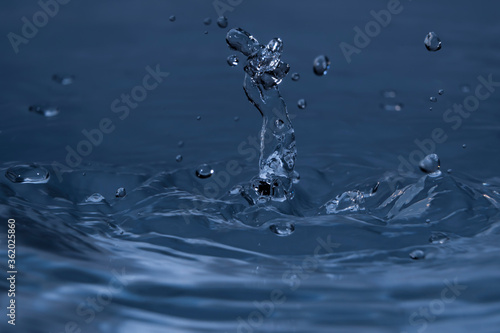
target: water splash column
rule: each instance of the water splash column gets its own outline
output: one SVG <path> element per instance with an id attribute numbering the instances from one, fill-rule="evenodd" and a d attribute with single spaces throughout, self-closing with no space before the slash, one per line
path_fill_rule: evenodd
<path id="1" fill-rule="evenodd" d="M 261 45 L 253 36 L 238 27 L 227 32 L 226 40 L 230 48 L 240 52 L 247 57 L 245 67 L 244 90 L 249 100 L 260 112 L 263 118 L 263 123 L 260 135 L 260 147 L 259 176 L 253 179 L 249 188 L 245 189 L 243 195 L 252 203 L 266 202 L 270 200 L 279 201 L 284 201 L 293 197 L 293 183 L 298 182 L 298 173 L 294 170 L 296 157 L 295 136 L 293 127 L 289 118 L 285 102 L 280 94 L 278 86 L 287 74 L 290 68 L 288 64 L 280 60 L 283 49 L 283 44 L 280 38 L 274 38 L 266 45 Z"/>

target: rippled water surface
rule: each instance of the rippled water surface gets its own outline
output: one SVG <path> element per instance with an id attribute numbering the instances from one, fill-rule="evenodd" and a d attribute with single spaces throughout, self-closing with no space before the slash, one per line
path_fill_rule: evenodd
<path id="1" fill-rule="evenodd" d="M 355 35 L 383 11 L 389 10 L 387 1 L 330 2 L 270 1 L 214 2 L 193 0 L 178 2 L 125 0 L 118 3 L 95 1 L 67 3 L 15 52 L 7 36 L 1 44 L 0 213 L 3 220 L 16 219 L 16 327 L 6 322 L 8 280 L 1 279 L 1 332 L 298 332 L 498 332 L 500 325 L 500 236 L 499 117 L 500 93 L 498 5 L 493 2 L 475 4 L 464 1 L 403 1 L 376 34 L 372 31 L 363 44 Z M 243 91 L 247 56 L 227 47 L 226 32 L 238 26 L 252 33 L 263 45 L 277 36 L 284 42 L 281 60 L 291 66 L 279 87 L 290 119 L 271 115 L 274 134 L 287 130 L 284 141 L 270 141 L 283 158 L 259 160 L 263 116 L 248 100 L 269 103 L 269 94 Z M 42 8 L 34 1 L 1 4 L 0 32 L 22 34 L 24 15 L 30 20 Z M 1 228 L 2 275 L 7 276 L 7 226 Z M 254 58 L 251 66 L 281 67 L 271 55 L 268 64 Z M 346 43 L 358 50 L 346 55 Z M 296 146 L 296 162 L 285 165 L 292 157 Z"/>

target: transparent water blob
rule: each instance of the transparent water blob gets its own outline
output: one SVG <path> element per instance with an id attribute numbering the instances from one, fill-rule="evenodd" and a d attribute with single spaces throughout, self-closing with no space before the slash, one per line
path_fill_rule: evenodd
<path id="1" fill-rule="evenodd" d="M 299 99 L 297 103 L 298 108 L 301 109 L 305 109 L 307 106 L 306 100 L 304 99 Z"/>
<path id="2" fill-rule="evenodd" d="M 448 241 L 449 240 L 449 236 L 448 238 L 447 234 L 440 232 L 435 232 L 430 236 L 429 241 L 430 243 L 435 244 L 442 244 Z"/>
<path id="3" fill-rule="evenodd" d="M 121 198 L 126 196 L 126 192 L 125 188 L 121 187 L 116 190 L 116 194 L 114 195 L 118 198 Z"/>
<path id="4" fill-rule="evenodd" d="M 294 232 L 295 228 L 294 224 L 293 224 L 289 222 L 279 222 L 281 223 L 272 224 L 269 229 L 274 233 L 279 236 L 283 237 L 291 235 Z"/>
<path id="5" fill-rule="evenodd" d="M 441 48 L 441 41 L 437 34 L 434 32 L 429 32 L 426 36 L 424 41 L 425 47 L 426 47 L 428 51 L 434 52 L 440 50 Z"/>
<path id="6" fill-rule="evenodd" d="M 443 95 L 444 94 L 444 90 L 442 89 L 441 88 L 438 92 L 439 95 Z"/>
<path id="7" fill-rule="evenodd" d="M 419 168 L 425 173 L 429 174 L 430 176 L 435 177 L 441 175 L 440 166 L 440 162 L 439 158 L 437 154 L 429 154 L 421 160 L 419 164 Z"/>
<path id="8" fill-rule="evenodd" d="M 202 164 L 200 165 L 199 165 L 195 173 L 198 178 L 204 179 L 208 178 L 212 176 L 214 172 L 213 168 L 210 165 L 206 164 Z"/>
<path id="9" fill-rule="evenodd" d="M 176 161 L 178 162 L 182 162 L 183 158 L 183 156 L 179 154 L 179 155 L 176 156 Z"/>
<path id="10" fill-rule="evenodd" d="M 389 111 L 398 111 L 398 112 L 402 110 L 404 105 L 401 103 L 385 103 L 381 104 L 381 106 L 384 110 Z"/>
<path id="11" fill-rule="evenodd" d="M 313 70 L 315 74 L 319 76 L 323 76 L 326 75 L 330 67 L 330 61 L 328 57 L 324 55 L 320 55 L 314 59 L 313 64 Z"/>
<path id="12" fill-rule="evenodd" d="M 42 167 L 35 164 L 28 165 L 19 165 L 13 166 L 8 168 L 4 176 L 9 180 L 14 183 L 31 184 L 43 184 L 48 182 L 50 177 L 49 171 Z"/>
<path id="13" fill-rule="evenodd" d="M 433 96 L 432 96 L 428 99 L 432 102 L 437 102 L 437 97 Z"/>
<path id="14" fill-rule="evenodd" d="M 226 28 L 228 25 L 228 19 L 224 16 L 220 16 L 217 20 L 217 25 L 221 28 Z"/>
<path id="15" fill-rule="evenodd" d="M 239 60 L 237 56 L 235 55 L 229 55 L 227 59 L 227 63 L 232 67 L 237 66 L 239 64 Z"/>
<path id="16" fill-rule="evenodd" d="M 382 92 L 382 96 L 385 98 L 396 98 L 396 91 L 392 90 L 383 90 Z"/>
<path id="17" fill-rule="evenodd" d="M 204 19 L 203 23 L 206 25 L 210 25 L 212 23 L 212 19 L 208 17 Z"/>
<path id="18" fill-rule="evenodd" d="M 49 106 L 33 105 L 29 107 L 29 111 L 39 114 L 45 117 L 53 117 L 59 114 L 59 110 L 57 107 Z"/>
<path id="19" fill-rule="evenodd" d="M 173 22 L 176 20 L 176 16 L 175 15 L 171 15 L 169 18 L 170 21 Z"/>
<path id="20" fill-rule="evenodd" d="M 300 74 L 296 72 L 291 75 L 291 79 L 294 81 L 298 81 L 300 78 Z"/>
<path id="21" fill-rule="evenodd" d="M 425 253 L 421 250 L 417 249 L 417 250 L 412 251 L 409 255 L 411 259 L 416 260 L 424 259 L 425 257 Z"/>
<path id="22" fill-rule="evenodd" d="M 85 200 L 85 202 L 90 203 L 101 203 L 105 201 L 105 197 L 98 193 L 94 193 Z"/>
<path id="23" fill-rule="evenodd" d="M 71 75 L 60 75 L 56 74 L 52 76 L 52 80 L 64 86 L 72 84 L 74 82 L 75 76 Z"/>

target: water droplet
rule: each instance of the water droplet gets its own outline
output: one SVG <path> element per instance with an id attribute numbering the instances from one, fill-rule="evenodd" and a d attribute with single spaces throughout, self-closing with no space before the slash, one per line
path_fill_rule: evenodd
<path id="1" fill-rule="evenodd" d="M 442 244 L 448 241 L 449 239 L 449 238 L 445 233 L 439 232 L 435 232 L 430 236 L 429 241 L 430 243 L 435 244 Z"/>
<path id="2" fill-rule="evenodd" d="M 176 161 L 178 162 L 182 162 L 183 158 L 183 156 L 179 154 L 179 155 L 176 156 Z"/>
<path id="3" fill-rule="evenodd" d="M 383 91 L 382 92 L 382 96 L 385 98 L 396 98 L 396 92 L 393 90 L 385 90 Z"/>
<path id="4" fill-rule="evenodd" d="M 294 72 L 291 76 L 291 79 L 294 81 L 298 81 L 300 78 L 300 74 L 295 72 L 295 74 Z"/>
<path id="5" fill-rule="evenodd" d="M 430 106 L 429 111 L 432 111 L 434 109 L 431 107 Z"/>
<path id="6" fill-rule="evenodd" d="M 467 147 L 466 144 L 463 144 L 462 147 L 463 148 L 465 149 Z"/>
<path id="7" fill-rule="evenodd" d="M 336 196 L 336 198 L 330 201 L 325 205 L 326 213 L 329 214 L 335 214 L 348 211 L 353 212 L 361 211 L 365 209 L 364 207 L 364 193 L 357 190 L 355 191 L 348 191 Z"/>
<path id="8" fill-rule="evenodd" d="M 416 260 L 424 259 L 425 257 L 425 253 L 421 250 L 413 250 L 409 255 L 411 259 Z"/>
<path id="9" fill-rule="evenodd" d="M 85 200 L 85 202 L 92 203 L 100 203 L 105 201 L 105 199 L 102 195 L 98 193 L 94 193 Z"/>
<path id="10" fill-rule="evenodd" d="M 29 165 L 18 165 L 8 168 L 5 174 L 5 177 L 14 183 L 35 184 L 40 184 L 47 183 L 50 177 L 48 170 L 42 167 L 35 164 Z"/>
<path id="11" fill-rule="evenodd" d="M 299 109 L 305 109 L 307 105 L 306 100 L 304 99 L 299 99 L 297 104 Z"/>
<path id="12" fill-rule="evenodd" d="M 75 78 L 73 75 L 60 75 L 56 74 L 52 76 L 52 80 L 64 86 L 69 85 L 73 83 Z"/>
<path id="13" fill-rule="evenodd" d="M 330 60 L 324 55 L 320 55 L 314 59 L 313 66 L 313 70 L 316 75 L 321 76 L 326 75 L 330 67 Z"/>
<path id="14" fill-rule="evenodd" d="M 126 196 L 126 192 L 125 188 L 121 187 L 116 190 L 116 194 L 114 195 L 118 198 L 121 198 Z"/>
<path id="15" fill-rule="evenodd" d="M 425 173 L 426 173 L 433 177 L 438 176 L 441 174 L 440 170 L 440 162 L 439 158 L 437 154 L 430 154 L 425 157 L 425 158 L 421 160 L 419 164 L 419 168 Z"/>
<path id="16" fill-rule="evenodd" d="M 197 118 L 197 120 L 201 120 L 201 116 L 197 116 L 196 120 Z"/>
<path id="17" fill-rule="evenodd" d="M 235 55 L 230 55 L 229 57 L 228 55 L 227 62 L 228 64 L 233 67 L 233 66 L 237 66 L 239 64 L 239 60 L 237 56 Z"/>
<path id="18" fill-rule="evenodd" d="M 381 106 L 384 110 L 389 111 L 401 111 L 403 108 L 403 104 L 401 103 L 397 103 L 395 104 L 381 104 Z"/>
<path id="19" fill-rule="evenodd" d="M 465 84 L 464 84 L 460 86 L 460 89 L 462 93 L 470 93 L 471 90 L 469 85 Z"/>
<path id="20" fill-rule="evenodd" d="M 235 116 L 234 119 L 235 122 L 239 121 L 239 117 L 237 116 Z"/>
<path id="21" fill-rule="evenodd" d="M 291 235 L 294 231 L 295 229 L 294 224 L 293 224 L 289 222 L 281 222 L 283 223 L 279 223 L 271 225 L 270 228 L 271 231 L 279 236 L 283 236 L 282 237 Z"/>
<path id="22" fill-rule="evenodd" d="M 175 15 L 171 15 L 169 18 L 170 21 L 173 22 L 176 20 L 176 16 Z"/>
<path id="23" fill-rule="evenodd" d="M 448 169 L 447 172 L 447 173 L 451 174 L 453 170 L 452 169 Z"/>
<path id="24" fill-rule="evenodd" d="M 177 145 L 178 143 L 178 147 L 183 147 L 184 146 L 184 142 L 181 140 L 179 141 L 178 141 Z"/>
<path id="25" fill-rule="evenodd" d="M 441 88 L 438 92 L 439 95 L 443 95 L 444 94 L 444 90 L 442 89 Z"/>
<path id="26" fill-rule="evenodd" d="M 217 25 L 221 28 L 226 28 L 228 25 L 228 19 L 224 16 L 220 16 L 217 20 Z"/>
<path id="27" fill-rule="evenodd" d="M 212 23 L 212 19 L 208 17 L 204 19 L 203 23 L 206 25 L 210 25 Z"/>
<path id="28" fill-rule="evenodd" d="M 208 30 L 207 32 L 205 29 L 204 34 L 208 34 Z"/>
<path id="29" fill-rule="evenodd" d="M 196 171 L 196 176 L 203 179 L 208 178 L 214 173 L 214 170 L 207 164 L 203 164 L 199 166 L 198 167 Z"/>
<path id="30" fill-rule="evenodd" d="M 434 32 L 429 32 L 426 36 L 424 41 L 425 47 L 426 47 L 428 51 L 437 51 L 441 49 L 441 41 L 437 34 Z"/>
<path id="31" fill-rule="evenodd" d="M 34 112 L 38 114 L 42 115 L 46 117 L 53 117 L 59 114 L 59 111 L 57 107 L 45 106 L 38 105 L 34 105 L 29 107 L 29 111 Z"/>
<path id="32" fill-rule="evenodd" d="M 431 96 L 429 100 L 432 102 L 437 102 L 437 97 L 432 96 L 432 98 Z"/>
<path id="33" fill-rule="evenodd" d="M 284 121 L 280 119 L 276 119 L 275 124 L 276 128 L 281 129 L 284 127 Z"/>

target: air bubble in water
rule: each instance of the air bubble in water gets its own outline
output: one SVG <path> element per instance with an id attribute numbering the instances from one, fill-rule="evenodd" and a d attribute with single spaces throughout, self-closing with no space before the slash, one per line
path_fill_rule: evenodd
<path id="1" fill-rule="evenodd" d="M 170 21 L 173 22 L 176 20 L 176 16 L 175 15 L 171 15 L 169 18 Z"/>
<path id="2" fill-rule="evenodd" d="M 448 241 L 449 239 L 449 237 L 444 233 L 440 232 L 436 232 L 432 234 L 429 239 L 429 242 L 433 244 L 442 244 Z"/>
<path id="3" fill-rule="evenodd" d="M 424 259 L 425 257 L 425 253 L 421 250 L 415 250 L 410 253 L 409 254 L 410 258 L 414 260 Z"/>
<path id="4" fill-rule="evenodd" d="M 45 106 L 37 105 L 33 105 L 29 107 L 29 111 L 34 112 L 38 114 L 42 115 L 46 117 L 53 117 L 59 114 L 59 111 L 57 107 Z"/>
<path id="5" fill-rule="evenodd" d="M 213 175 L 214 171 L 208 164 L 203 164 L 199 166 L 198 167 L 196 171 L 196 176 L 199 178 L 203 179 L 208 178 Z"/>
<path id="6" fill-rule="evenodd" d="M 94 193 L 85 200 L 85 202 L 92 203 L 100 203 L 105 201 L 105 197 L 98 193 Z"/>
<path id="7" fill-rule="evenodd" d="M 176 156 L 176 160 L 177 162 L 181 162 L 183 160 L 183 156 L 179 154 L 179 155 Z"/>
<path id="8" fill-rule="evenodd" d="M 228 19 L 224 16 L 220 16 L 217 20 L 217 25 L 221 28 L 226 28 L 228 25 Z"/>
<path id="9" fill-rule="evenodd" d="M 300 78 L 300 74 L 295 72 L 295 74 L 294 72 L 291 76 L 291 79 L 294 81 L 298 81 Z"/>
<path id="10" fill-rule="evenodd" d="M 118 198 L 121 198 L 126 196 L 126 192 L 125 188 L 121 187 L 116 190 L 116 194 L 114 195 Z"/>
<path id="11" fill-rule="evenodd" d="M 439 176 L 441 173 L 439 169 L 440 169 L 440 162 L 439 158 L 437 154 L 430 154 L 425 157 L 425 158 L 421 160 L 419 164 L 419 168 L 425 173 L 429 174 L 431 176 Z"/>
<path id="12" fill-rule="evenodd" d="M 239 60 L 237 56 L 235 55 L 230 55 L 229 57 L 228 55 L 227 62 L 228 64 L 233 67 L 238 65 L 239 64 Z"/>
<path id="13" fill-rule="evenodd" d="M 428 51 L 437 51 L 441 49 L 441 41 L 437 34 L 434 32 L 429 32 L 426 36 L 424 41 L 425 47 L 426 47 Z"/>
<path id="14" fill-rule="evenodd" d="M 75 78 L 73 75 L 58 75 L 56 74 L 52 76 L 52 80 L 64 86 L 69 85 L 73 83 Z"/>
<path id="15" fill-rule="evenodd" d="M 432 96 L 432 98 L 431 96 L 429 100 L 432 102 L 437 102 L 437 97 Z"/>
<path id="16" fill-rule="evenodd" d="M 444 90 L 442 89 L 441 88 L 438 92 L 439 95 L 443 95 L 444 94 Z"/>
<path id="17" fill-rule="evenodd" d="M 42 167 L 35 164 L 29 165 L 18 165 L 8 168 L 5 174 L 5 177 L 14 183 L 35 184 L 40 184 L 47 183 L 50 177 L 48 170 Z"/>
<path id="18" fill-rule="evenodd" d="M 210 25 L 212 23 L 212 19 L 208 17 L 204 19 L 203 23 L 206 25 Z"/>
<path id="19" fill-rule="evenodd" d="M 313 70 L 315 74 L 319 76 L 323 76 L 327 74 L 327 72 L 330 67 L 330 60 L 324 55 L 320 55 L 314 59 L 313 66 Z"/>
<path id="20" fill-rule="evenodd" d="M 306 100 L 304 99 L 299 99 L 297 104 L 299 109 L 305 109 L 307 105 Z"/>
<path id="21" fill-rule="evenodd" d="M 293 224 L 289 222 L 283 222 L 281 223 L 273 224 L 269 227 L 271 231 L 279 236 L 288 236 L 292 234 L 294 232 L 295 228 L 294 224 Z"/>

